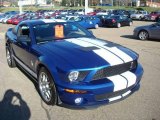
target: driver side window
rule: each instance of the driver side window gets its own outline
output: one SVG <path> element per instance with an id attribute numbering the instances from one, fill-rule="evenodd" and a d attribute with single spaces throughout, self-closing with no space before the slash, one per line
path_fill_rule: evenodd
<path id="1" fill-rule="evenodd" d="M 19 27 L 17 35 L 18 37 L 21 36 L 25 35 L 29 37 L 30 31 L 29 30 L 29 26 L 25 25 L 23 25 L 19 26 Z"/>
<path id="2" fill-rule="evenodd" d="M 30 33 L 29 26 L 25 25 L 20 25 L 18 29 L 17 36 L 18 41 L 19 41 L 24 44 L 27 45 L 28 45 L 29 42 L 31 42 L 30 35 Z"/>

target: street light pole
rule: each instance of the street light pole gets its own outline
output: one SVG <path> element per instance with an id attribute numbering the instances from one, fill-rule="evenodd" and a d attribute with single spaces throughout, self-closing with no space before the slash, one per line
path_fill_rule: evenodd
<path id="1" fill-rule="evenodd" d="M 88 0 L 85 0 L 85 16 L 87 14 L 88 4 Z"/>
<path id="2" fill-rule="evenodd" d="M 24 2 L 19 0 L 18 3 L 20 14 L 22 13 L 22 9 L 23 3 L 21 2 Z"/>

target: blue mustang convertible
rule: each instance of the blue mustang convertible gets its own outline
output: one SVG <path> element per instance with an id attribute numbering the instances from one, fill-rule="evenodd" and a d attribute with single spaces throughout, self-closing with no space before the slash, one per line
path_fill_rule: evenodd
<path id="1" fill-rule="evenodd" d="M 141 78 L 143 73 L 143 69 L 138 62 L 138 55 L 131 50 L 114 43 L 105 40 L 101 40 L 97 38 L 91 33 L 76 23 L 70 22 L 66 22 L 62 20 L 51 20 L 36 20 L 24 21 L 19 24 L 13 28 L 8 29 L 6 33 L 6 56 L 9 67 L 16 67 L 17 65 L 21 67 L 30 75 L 36 79 L 37 83 L 38 89 L 42 98 L 48 105 L 63 104 L 79 107 L 90 106 L 95 105 L 106 104 L 120 100 L 125 98 L 133 93 L 139 89 L 140 83 Z"/>

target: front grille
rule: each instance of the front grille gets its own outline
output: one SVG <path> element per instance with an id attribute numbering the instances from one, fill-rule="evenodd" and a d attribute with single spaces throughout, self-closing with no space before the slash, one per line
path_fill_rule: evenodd
<path id="1" fill-rule="evenodd" d="M 117 65 L 104 68 L 97 71 L 92 80 L 96 80 L 101 79 L 112 76 L 120 74 L 127 71 L 135 69 L 137 66 L 137 61 L 136 60 L 122 64 Z"/>
<path id="2" fill-rule="evenodd" d="M 84 80 L 87 75 L 88 75 L 89 71 L 80 71 L 78 79 L 78 81 L 80 81 Z"/>
<path id="3" fill-rule="evenodd" d="M 99 101 L 111 98 L 121 95 L 134 88 L 136 86 L 133 85 L 128 88 L 115 92 L 108 93 L 97 95 L 95 97 L 96 101 Z"/>

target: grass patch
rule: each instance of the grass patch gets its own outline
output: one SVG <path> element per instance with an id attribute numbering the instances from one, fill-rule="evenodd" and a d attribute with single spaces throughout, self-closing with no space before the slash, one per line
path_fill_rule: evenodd
<path id="1" fill-rule="evenodd" d="M 108 6 L 103 7 L 97 6 L 90 6 L 91 8 L 100 9 L 121 9 L 130 10 L 134 10 L 138 8 L 140 8 L 149 12 L 159 10 L 159 8 L 147 7 L 132 7 L 118 6 L 110 6 L 106 7 Z M 32 11 L 36 11 L 42 9 L 47 10 L 62 9 L 80 9 L 85 7 L 64 7 L 60 6 L 50 7 L 52 6 L 45 7 L 41 7 L 29 6 L 25 6 L 27 7 L 23 7 L 24 12 L 26 10 Z M 0 12 L 4 12 L 16 10 L 17 12 L 19 9 L 19 7 L 1 7 L 0 10 Z"/>

